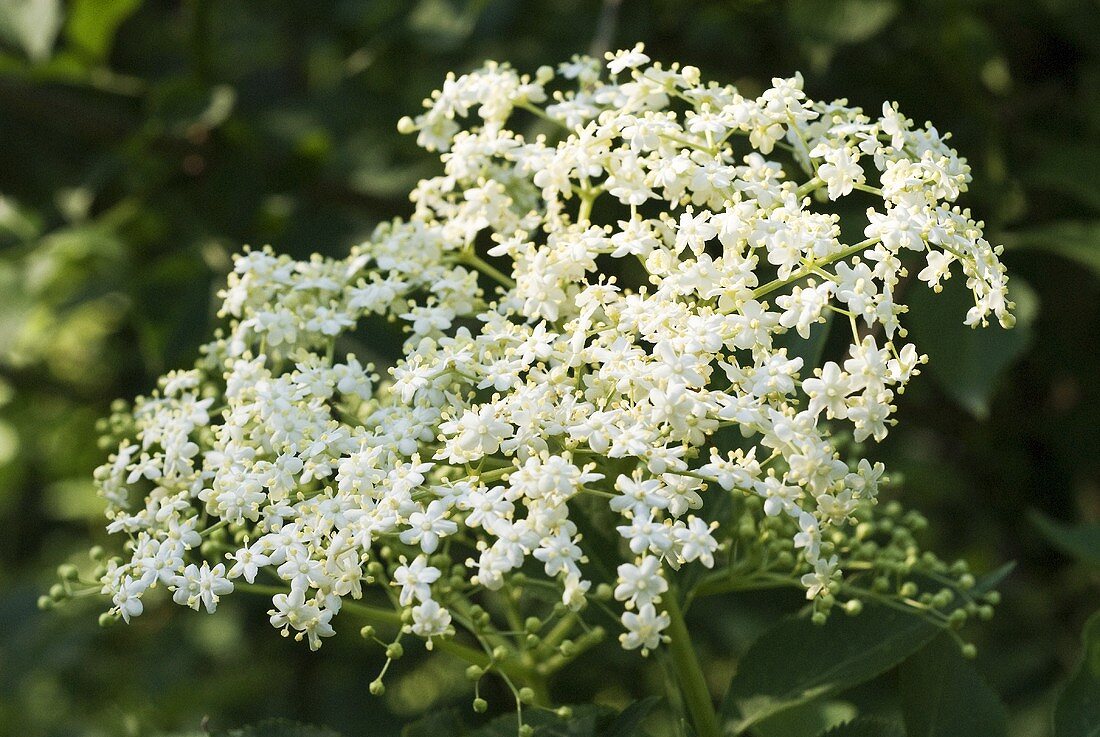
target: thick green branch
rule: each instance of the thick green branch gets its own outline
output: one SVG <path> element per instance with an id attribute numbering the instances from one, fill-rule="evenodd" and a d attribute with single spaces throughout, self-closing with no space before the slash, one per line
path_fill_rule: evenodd
<path id="1" fill-rule="evenodd" d="M 689 634 L 675 591 L 671 589 L 664 598 L 663 604 L 670 619 L 668 633 L 670 640 L 668 645 L 677 679 L 688 711 L 696 731 L 699 737 L 720 737 L 721 733 L 712 700 Z"/>

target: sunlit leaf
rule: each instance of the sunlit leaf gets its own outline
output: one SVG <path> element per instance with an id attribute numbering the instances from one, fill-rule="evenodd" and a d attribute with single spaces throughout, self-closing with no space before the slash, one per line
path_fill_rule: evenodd
<path id="1" fill-rule="evenodd" d="M 753 733 L 759 737 L 815 737 L 825 731 L 851 721 L 857 716 L 858 710 L 854 705 L 846 701 L 830 700 L 819 700 L 789 709 L 766 719 L 753 727 Z"/>
<path id="2" fill-rule="evenodd" d="M 141 0 L 73 0 L 65 26 L 66 34 L 70 41 L 84 54 L 96 62 L 105 60 L 111 49 L 114 38 L 119 26 L 141 6 Z"/>
<path id="3" fill-rule="evenodd" d="M 821 42 L 844 43 L 856 43 L 870 38 L 885 28 L 899 11 L 898 3 L 893 0 L 808 0 L 801 2 L 793 2 L 788 5 L 788 13 L 792 26 L 807 38 Z"/>

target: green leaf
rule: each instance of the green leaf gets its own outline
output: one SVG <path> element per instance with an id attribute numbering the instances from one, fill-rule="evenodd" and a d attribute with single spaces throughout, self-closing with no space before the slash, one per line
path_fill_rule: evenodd
<path id="1" fill-rule="evenodd" d="M 895 666 L 936 636 L 939 628 L 922 619 L 890 608 L 869 605 L 857 617 L 832 616 L 824 626 L 815 626 L 803 618 L 787 619 L 761 636 L 740 660 L 739 669 L 732 681 L 722 709 L 727 733 L 739 734 L 773 716 L 795 707 L 834 695 L 877 676 Z"/>
<path id="2" fill-rule="evenodd" d="M 1079 668 L 1066 685 L 1057 701 L 1054 714 L 1054 737 L 1100 737 L 1100 610 L 1091 616 L 1085 625 L 1083 633 L 1084 653 Z"/>
<path id="3" fill-rule="evenodd" d="M 0 37 L 20 47 L 32 61 L 40 62 L 49 58 L 62 22 L 62 10 L 60 0 L 0 0 Z"/>
<path id="4" fill-rule="evenodd" d="M 303 724 L 285 719 L 271 719 L 243 727 L 226 731 L 216 731 L 211 733 L 211 737 L 341 737 L 338 733 L 324 727 Z"/>
<path id="5" fill-rule="evenodd" d="M 1088 564 L 1100 566 L 1100 523 L 1091 523 L 1072 526 L 1056 521 L 1037 511 L 1029 512 L 1029 520 L 1035 525 L 1046 540 L 1068 555 Z"/>
<path id="6" fill-rule="evenodd" d="M 823 356 L 834 319 L 834 313 L 829 312 L 824 323 L 816 323 L 811 328 L 809 338 L 804 339 L 793 329 L 775 339 L 775 348 L 786 348 L 789 358 L 803 358 L 803 366 L 800 373 L 804 377 L 812 375 L 814 368 L 821 366 Z"/>
<path id="7" fill-rule="evenodd" d="M 906 737 L 904 731 L 900 725 L 893 721 L 878 717 L 860 717 L 853 720 L 837 726 L 818 736 L 821 737 Z"/>
<path id="8" fill-rule="evenodd" d="M 869 39 L 884 29 L 896 15 L 900 6 L 893 0 L 804 0 L 788 4 L 788 17 L 796 32 L 805 39 L 822 43 L 856 43 Z"/>
<path id="9" fill-rule="evenodd" d="M 1007 249 L 1040 249 L 1078 263 L 1100 274 L 1100 221 L 1073 221 L 1065 220 L 1035 228 L 1007 233 L 1002 238 Z"/>
<path id="10" fill-rule="evenodd" d="M 788 618 L 762 635 L 741 658 L 738 671 L 731 682 L 721 712 L 728 734 L 739 734 L 770 717 L 814 700 L 827 698 L 868 680 L 894 667 L 936 637 L 941 628 L 914 615 L 887 607 L 868 605 L 859 616 L 849 617 L 836 613 L 822 626 L 815 626 L 803 618 Z M 996 586 L 1014 567 L 1009 563 L 981 580 L 972 593 L 980 594 Z"/>
<path id="11" fill-rule="evenodd" d="M 929 356 L 928 371 L 947 394 L 976 417 L 983 418 L 988 415 L 990 400 L 1004 372 L 1030 345 L 1033 337 L 1031 328 L 1038 311 L 1038 297 L 1028 285 L 1017 277 L 1010 282 L 1009 297 L 1016 302 L 1017 325 L 1009 331 L 994 325 L 972 328 L 963 324 L 964 315 L 973 305 L 973 299 L 961 276 L 957 275 L 945 283 L 943 292 L 937 295 L 927 288 L 914 288 L 907 296 L 910 309 L 904 321 L 917 348 Z"/>
<path id="12" fill-rule="evenodd" d="M 759 737 L 814 737 L 825 731 L 854 719 L 858 713 L 857 708 L 849 702 L 836 700 L 818 700 L 783 711 L 761 722 L 753 727 L 753 733 Z"/>
<path id="13" fill-rule="evenodd" d="M 1006 711 L 999 698 L 969 661 L 963 658 L 956 643 L 944 633 L 902 665 L 899 672 L 904 717 L 907 737 L 969 737 L 980 734 L 984 737 L 1003 737 L 1007 730 Z"/>
<path id="14" fill-rule="evenodd" d="M 603 730 L 607 728 L 614 718 L 615 712 L 611 708 L 594 705 L 579 705 L 573 707 L 573 715 L 568 719 L 564 719 L 551 712 L 539 710 L 525 709 L 523 714 L 524 722 L 535 728 L 534 737 L 596 737 L 603 734 Z M 508 714 L 498 717 L 479 729 L 470 733 L 470 737 L 514 737 L 517 731 L 517 719 L 515 714 Z"/>
<path id="15" fill-rule="evenodd" d="M 1029 188 L 1036 187 L 1072 197 L 1080 203 L 1100 211 L 1100 188 L 1096 187 L 1093 174 L 1100 169 L 1100 146 L 1092 146 L 1082 145 L 1070 146 L 1058 141 L 1043 141 L 1042 157 L 1032 167 L 1020 176 Z"/>
<path id="16" fill-rule="evenodd" d="M 462 724 L 454 709 L 448 709 L 430 713 L 404 726 L 401 732 L 402 737 L 457 737 L 463 734 Z"/>
<path id="17" fill-rule="evenodd" d="M 71 43 L 92 60 L 98 62 L 105 61 L 110 52 L 116 32 L 121 24 L 141 6 L 141 0 L 73 0 L 65 28 L 66 34 Z"/>
<path id="18" fill-rule="evenodd" d="M 600 732 L 600 737 L 633 737 L 644 734 L 641 725 L 662 699 L 654 695 L 634 702 L 627 706 L 606 729 Z"/>

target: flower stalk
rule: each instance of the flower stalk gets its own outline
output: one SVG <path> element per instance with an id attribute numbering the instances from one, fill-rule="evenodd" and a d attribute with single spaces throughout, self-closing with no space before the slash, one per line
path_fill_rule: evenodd
<path id="1" fill-rule="evenodd" d="M 683 696 L 684 703 L 696 732 L 699 737 L 721 737 L 721 731 L 718 720 L 701 665 L 692 642 L 675 590 L 669 592 L 663 604 L 670 621 L 668 632 L 668 647 L 677 681 Z"/>

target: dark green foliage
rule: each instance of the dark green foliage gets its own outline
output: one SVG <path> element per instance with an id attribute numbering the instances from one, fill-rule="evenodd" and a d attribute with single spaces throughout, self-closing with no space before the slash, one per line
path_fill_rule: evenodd
<path id="1" fill-rule="evenodd" d="M 728 731 L 739 735 L 757 724 L 791 709 L 840 694 L 893 668 L 934 640 L 942 630 L 914 614 L 883 606 L 867 606 L 859 615 L 847 617 L 838 612 L 823 625 L 815 626 L 805 618 L 789 618 L 763 634 L 746 652 L 726 694 L 722 711 Z M 1012 566 L 1006 566 L 975 586 L 975 594 L 993 589 L 1009 574 Z"/>
<path id="2" fill-rule="evenodd" d="M 945 635 L 941 636 L 904 663 L 899 670 L 900 689 L 907 737 L 964 737 L 981 733 L 984 737 L 1002 737 L 1007 734 L 1005 710 L 998 697 L 970 663 L 961 656 L 958 645 Z"/>
<path id="3" fill-rule="evenodd" d="M 1054 715 L 1054 737 L 1095 737 L 1100 734 L 1100 613 L 1095 613 L 1086 623 L 1082 637 L 1084 652 L 1077 670 L 1059 696 Z"/>

